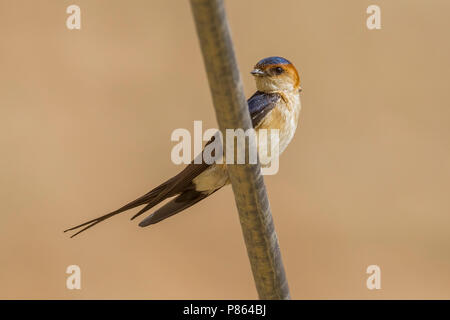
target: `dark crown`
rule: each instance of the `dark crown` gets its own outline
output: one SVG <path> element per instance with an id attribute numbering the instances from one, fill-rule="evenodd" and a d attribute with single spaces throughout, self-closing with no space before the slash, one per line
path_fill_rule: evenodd
<path id="1" fill-rule="evenodd" d="M 275 56 L 273 57 L 268 57 L 261 60 L 255 65 L 258 67 L 264 67 L 268 65 L 276 65 L 291 64 L 291 62 L 284 58 Z"/>

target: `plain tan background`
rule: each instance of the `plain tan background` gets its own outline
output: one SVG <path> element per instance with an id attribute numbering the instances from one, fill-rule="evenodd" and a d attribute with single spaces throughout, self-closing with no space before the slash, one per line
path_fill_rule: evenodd
<path id="1" fill-rule="evenodd" d="M 232 194 L 229 187 L 185 212 L 161 223 L 144 229 L 129 221 L 132 211 L 119 216 L 71 240 L 61 230 L 122 206 L 182 169 L 170 162 L 171 132 L 178 127 L 192 129 L 194 120 L 204 120 L 204 128 L 216 127 L 209 90 L 188 1 L 120 1 L 0 0 L 0 298 L 51 298 L 74 299 L 257 298 Z M 277 54 L 289 59 L 300 69 L 303 87 L 301 120 L 295 138 L 281 159 L 279 174 L 265 179 L 293 299 L 450 298 L 450 60 L 448 0 L 296 1 L 231 0 L 226 3 L 236 51 L 248 97 L 255 91 L 249 70 L 261 58 Z M 77 3 L 82 9 L 82 31 L 69 31 L 65 25 L 67 5 Z M 382 30 L 370 31 L 366 28 L 366 9 L 371 3 L 382 6 Z M 65 286 L 67 265 L 78 264 L 82 271 L 82 290 L 69 291 Z M 373 263 L 382 267 L 382 290 L 369 291 L 366 287 L 366 268 Z"/>

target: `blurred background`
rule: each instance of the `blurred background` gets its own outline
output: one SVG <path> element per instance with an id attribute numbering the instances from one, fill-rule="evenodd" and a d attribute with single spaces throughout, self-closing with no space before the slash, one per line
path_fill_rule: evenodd
<path id="1" fill-rule="evenodd" d="M 217 127 L 204 67 L 188 1 L 138 0 L 56 1 L 0 0 L 0 298 L 53 299 L 257 299 L 256 293 L 231 188 L 225 188 L 189 210 L 151 227 L 139 228 L 136 221 L 128 221 L 135 211 L 124 213 L 72 239 L 61 231 L 114 209 L 138 197 L 182 169 L 170 161 L 171 132 L 178 127 L 193 130 L 193 120 L 203 120 L 203 129 Z M 260 58 L 277 55 L 290 59 L 301 72 L 303 109 L 297 134 L 281 159 L 279 174 L 265 178 L 293 299 L 337 299 L 450 298 L 450 89 L 449 0 L 349 0 L 344 3 L 331 0 L 230 0 L 225 3 L 247 97 L 256 90 L 249 71 Z M 72 4 L 80 5 L 82 23 L 80 31 L 66 29 L 66 8 Z M 73 264 L 81 266 L 81 290 L 66 289 L 66 267 Z M 381 268 L 381 290 L 366 289 L 366 268 L 373 263 Z M 382 30 L 368 30 L 366 8 L 373 4 L 380 5 Z"/>

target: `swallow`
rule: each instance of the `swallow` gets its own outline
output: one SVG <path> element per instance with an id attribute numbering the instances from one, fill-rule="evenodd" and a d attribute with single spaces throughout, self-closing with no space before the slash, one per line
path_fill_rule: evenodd
<path id="1" fill-rule="evenodd" d="M 280 154 L 284 151 L 292 139 L 297 127 L 301 107 L 300 96 L 301 89 L 299 73 L 291 62 L 281 57 L 269 57 L 261 60 L 255 65 L 251 73 L 254 77 L 257 91 L 247 100 L 251 121 L 256 133 L 261 129 L 279 129 L 278 149 Z M 225 164 L 212 163 L 208 164 L 203 162 L 198 164 L 193 161 L 179 173 L 142 196 L 114 211 L 66 230 L 64 232 L 78 230 L 70 237 L 73 237 L 103 221 L 128 210 L 145 205 L 142 209 L 133 216 L 131 220 L 143 214 L 166 199 L 174 198 L 139 223 L 139 226 L 144 227 L 159 222 L 180 212 L 194 205 L 230 183 Z"/>

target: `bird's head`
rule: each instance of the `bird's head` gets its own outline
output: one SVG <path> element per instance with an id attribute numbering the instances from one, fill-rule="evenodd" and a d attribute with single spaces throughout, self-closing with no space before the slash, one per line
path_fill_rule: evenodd
<path id="1" fill-rule="evenodd" d="M 261 60 L 255 65 L 251 73 L 255 78 L 257 90 L 264 92 L 291 91 L 301 91 L 299 74 L 296 69 L 290 61 L 281 57 L 269 57 Z"/>

